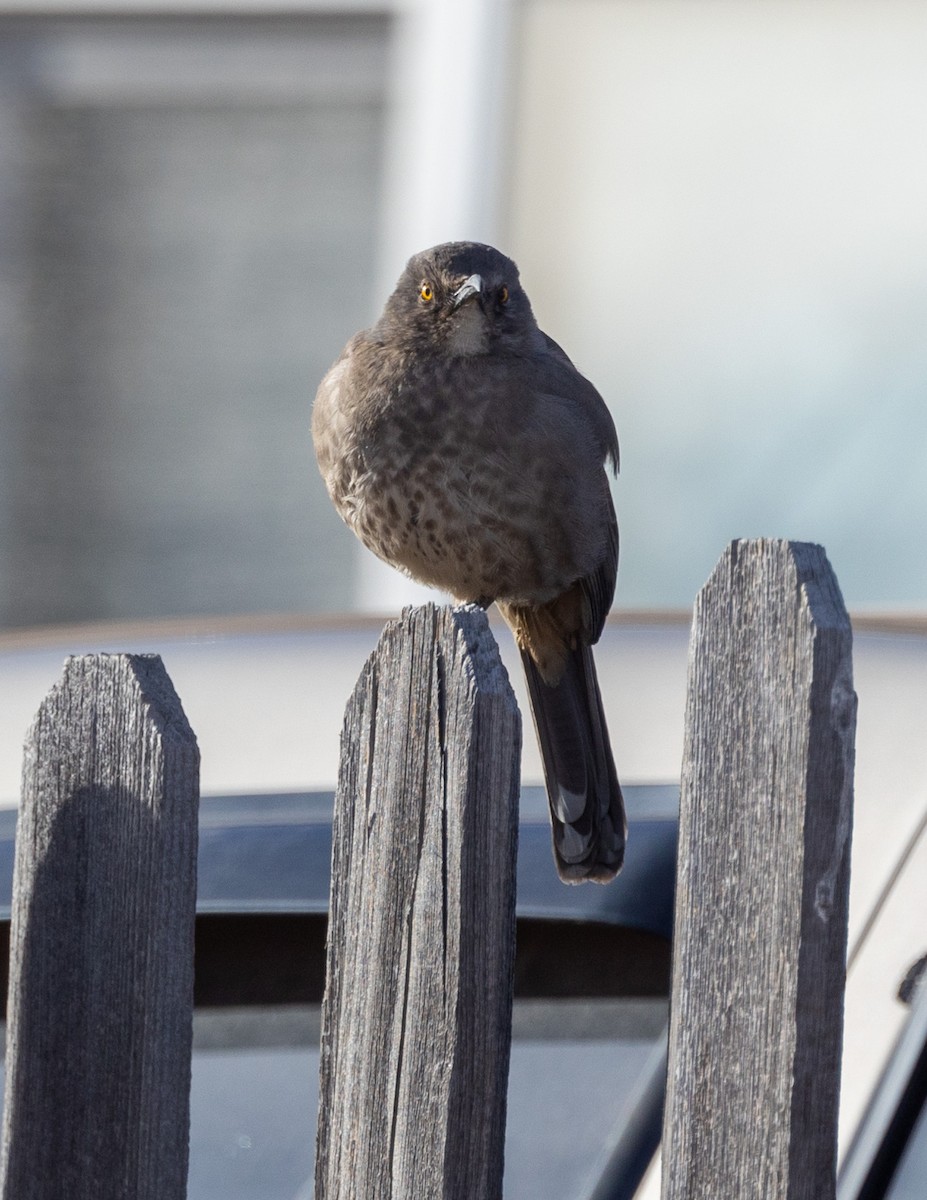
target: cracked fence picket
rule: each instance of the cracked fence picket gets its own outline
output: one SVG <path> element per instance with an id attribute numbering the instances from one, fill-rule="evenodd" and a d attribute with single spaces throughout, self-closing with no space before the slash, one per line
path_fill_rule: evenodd
<path id="1" fill-rule="evenodd" d="M 514 966 L 515 866 L 521 725 L 515 699 L 483 611 L 471 606 L 451 610 L 430 605 L 407 611 L 386 629 L 362 673 L 346 711 L 333 833 L 332 886 L 320 1069 L 320 1101 L 315 1183 L 315 1200 L 498 1200 L 502 1193 L 502 1168 Z"/>

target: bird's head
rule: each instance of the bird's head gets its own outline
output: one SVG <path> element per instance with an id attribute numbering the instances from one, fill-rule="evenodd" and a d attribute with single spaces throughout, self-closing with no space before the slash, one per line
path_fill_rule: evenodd
<path id="1" fill-rule="evenodd" d="M 389 337 L 420 349 L 455 357 L 477 356 L 501 349 L 528 349 L 537 335 L 537 326 L 514 262 L 491 246 L 470 242 L 442 243 L 411 258 L 387 304 L 380 324 Z"/>

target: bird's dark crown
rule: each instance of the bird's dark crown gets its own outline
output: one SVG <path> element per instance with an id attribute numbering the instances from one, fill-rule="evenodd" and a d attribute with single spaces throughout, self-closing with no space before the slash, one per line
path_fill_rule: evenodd
<path id="1" fill-rule="evenodd" d="M 518 284 L 518 270 L 515 262 L 490 245 L 472 242 L 450 242 L 433 247 L 412 257 L 406 267 L 406 273 L 412 272 L 413 277 L 422 272 L 431 272 L 451 281 L 464 279 L 473 274 L 479 274 L 489 282 L 506 283 L 512 289 Z"/>
<path id="2" fill-rule="evenodd" d="M 452 355 L 485 353 L 497 349 L 517 350 L 533 341 L 537 327 L 515 263 L 492 246 L 471 242 L 450 242 L 420 252 L 410 259 L 389 301 L 377 328 L 393 341 L 411 341 L 420 352 L 430 349 Z M 481 285 L 460 292 L 466 283 L 478 276 Z M 474 319 L 474 305 L 482 316 Z M 466 323 L 466 336 L 461 335 Z"/>

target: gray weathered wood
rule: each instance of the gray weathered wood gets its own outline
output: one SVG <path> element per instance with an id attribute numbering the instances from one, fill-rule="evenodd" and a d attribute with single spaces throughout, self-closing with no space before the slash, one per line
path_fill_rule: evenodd
<path id="1" fill-rule="evenodd" d="M 323 1010 L 315 1200 L 494 1200 L 500 1196 L 513 985 L 515 868 L 521 718 L 484 613 L 477 608 L 437 609 L 431 605 L 409 611 L 386 629 L 346 709 L 335 816 L 326 995 Z"/>
<path id="2" fill-rule="evenodd" d="M 663 1146 L 663 1200 L 829 1200 L 835 1193 L 836 1132 L 846 946 L 856 700 L 852 683 L 850 625 L 837 584 L 822 548 L 808 544 L 761 540 L 732 543 L 698 598 L 691 641 L 679 843 L 669 1070 Z"/>
<path id="3" fill-rule="evenodd" d="M 68 659 L 63 676 L 42 704 L 27 740 L 15 862 L 2 1161 L 3 1200 L 181 1200 L 185 1195 L 188 1151 L 199 750 L 169 679 L 158 656 L 98 655 Z"/>

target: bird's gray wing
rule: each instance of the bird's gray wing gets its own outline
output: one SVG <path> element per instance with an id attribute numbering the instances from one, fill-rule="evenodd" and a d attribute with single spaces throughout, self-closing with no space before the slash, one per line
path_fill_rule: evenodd
<path id="1" fill-rule="evenodd" d="M 609 523 L 607 553 L 596 569 L 580 581 L 584 597 L 588 606 L 588 639 L 591 645 L 598 641 L 613 601 L 616 584 L 619 550 L 619 539 L 618 526 L 610 491 L 606 481 L 604 485 L 610 519 Z"/>
<path id="2" fill-rule="evenodd" d="M 545 352 L 539 358 L 544 390 L 561 396 L 580 412 L 590 428 L 599 447 L 603 463 L 610 461 L 617 473 L 619 458 L 619 448 L 617 434 L 609 409 L 595 387 L 582 375 L 559 345 L 546 334 L 542 334 Z M 619 548 L 619 537 L 616 514 L 604 470 L 601 479 L 600 514 L 607 524 L 607 536 L 604 555 L 592 571 L 580 580 L 586 607 L 584 631 L 590 645 L 598 641 L 613 600 L 616 583 Z"/>
<path id="3" fill-rule="evenodd" d="M 604 459 L 609 460 L 617 474 L 620 459 L 617 433 L 611 413 L 597 389 L 578 370 L 564 350 L 548 335 L 541 332 L 545 353 L 540 357 L 547 387 L 565 396 L 578 406 L 592 427 L 601 445 Z"/>

